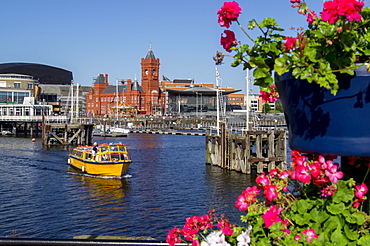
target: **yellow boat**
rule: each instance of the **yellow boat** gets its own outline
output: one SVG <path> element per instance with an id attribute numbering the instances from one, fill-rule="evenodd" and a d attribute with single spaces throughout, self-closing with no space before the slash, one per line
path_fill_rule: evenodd
<path id="1" fill-rule="evenodd" d="M 101 144 L 97 146 L 98 151 L 95 158 L 93 158 L 93 146 L 82 146 L 74 148 L 69 156 L 68 163 L 73 167 L 85 173 L 93 175 L 111 177 L 118 178 L 124 175 L 130 165 L 132 161 L 125 145 L 120 143 L 111 143 L 109 144 Z"/>

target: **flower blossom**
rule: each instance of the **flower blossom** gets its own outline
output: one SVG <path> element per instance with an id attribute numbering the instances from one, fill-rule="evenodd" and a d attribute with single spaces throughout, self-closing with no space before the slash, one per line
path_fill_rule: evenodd
<path id="1" fill-rule="evenodd" d="M 232 21 L 236 21 L 239 16 L 241 9 L 238 3 L 234 1 L 230 2 L 224 2 L 224 4 L 217 13 L 218 15 L 218 23 L 222 26 L 228 28 L 229 28 Z"/>
<path id="2" fill-rule="evenodd" d="M 263 101 L 272 103 L 278 100 L 278 95 L 276 90 L 275 89 L 275 85 L 271 85 L 270 88 L 271 89 L 270 92 L 262 91 L 261 89 L 260 94 L 260 96 L 259 96 L 262 100 Z"/>
<path id="3" fill-rule="evenodd" d="M 333 165 L 335 164 L 328 166 L 328 167 L 325 171 L 325 175 L 328 177 L 331 182 L 336 183 L 338 182 L 338 179 L 340 179 L 344 176 L 343 172 L 339 171 L 337 165 Z"/>
<path id="4" fill-rule="evenodd" d="M 296 44 L 297 39 L 292 37 L 286 37 L 282 39 L 287 41 L 283 44 L 283 48 L 284 47 L 286 52 L 288 52 L 294 48 Z"/>
<path id="5" fill-rule="evenodd" d="M 264 189 L 264 193 L 266 197 L 269 201 L 271 201 L 276 198 L 278 197 L 278 193 L 276 185 L 266 185 Z"/>
<path id="6" fill-rule="evenodd" d="M 314 238 L 316 239 L 319 237 L 317 236 L 319 235 L 315 234 L 314 229 L 308 229 L 304 231 L 301 233 L 307 236 L 306 239 L 308 242 L 312 242 L 313 237 Z"/>
<path id="7" fill-rule="evenodd" d="M 237 200 L 235 203 L 236 206 L 240 211 L 249 209 L 248 208 L 248 205 L 257 201 L 257 200 L 256 196 L 260 194 L 260 192 L 256 186 L 252 186 L 254 187 L 247 187 L 237 199 Z"/>
<path id="8" fill-rule="evenodd" d="M 237 238 L 238 243 L 236 244 L 239 246 L 249 246 L 249 244 L 251 241 L 250 237 L 250 233 L 252 229 L 252 225 L 251 227 L 250 225 L 246 231 L 241 233 Z"/>
<path id="9" fill-rule="evenodd" d="M 226 242 L 225 235 L 221 232 L 223 231 L 214 231 L 209 234 L 204 241 L 202 241 L 200 245 L 203 246 L 229 246 L 230 244 Z"/>
<path id="10" fill-rule="evenodd" d="M 229 30 L 225 30 L 223 34 L 221 34 L 221 38 L 220 43 L 226 51 L 231 52 L 231 48 L 237 45 L 236 38 L 235 39 L 235 34 L 234 32 Z M 226 36 L 223 35 L 225 34 Z"/>
<path id="11" fill-rule="evenodd" d="M 175 227 L 173 229 L 168 231 L 168 235 L 166 237 L 166 242 L 170 245 L 168 246 L 173 246 L 177 243 L 180 243 L 181 241 L 181 239 L 179 235 L 181 234 L 181 230 L 179 228 Z"/>
<path id="12" fill-rule="evenodd" d="M 227 220 L 223 219 L 225 220 L 220 220 L 218 224 L 217 223 L 217 227 L 221 229 L 221 230 L 225 235 L 230 236 L 233 234 L 233 230 L 231 229 L 230 225 Z"/>
<path id="13" fill-rule="evenodd" d="M 363 2 L 356 0 L 335 0 L 331 1 L 325 1 L 323 11 L 321 12 L 321 16 L 323 21 L 327 21 L 330 25 L 338 21 L 340 16 L 344 16 L 347 20 L 351 22 L 354 21 L 360 21 L 362 17 L 359 13 L 361 12 L 363 5 L 364 7 L 364 2 Z"/>
<path id="14" fill-rule="evenodd" d="M 368 191 L 368 186 L 367 188 L 366 184 L 360 184 L 362 185 L 357 185 L 355 186 L 356 190 L 355 192 L 355 196 L 360 199 L 364 199 L 363 198 Z"/>
<path id="15" fill-rule="evenodd" d="M 256 183 L 258 186 L 262 186 L 262 187 L 270 184 L 270 180 L 268 176 L 264 176 L 266 175 L 263 173 L 256 178 Z"/>
<path id="16" fill-rule="evenodd" d="M 307 22 L 310 24 L 312 24 L 314 21 L 315 20 L 318 18 L 315 12 L 311 10 L 307 13 Z"/>
<path id="17" fill-rule="evenodd" d="M 263 221 L 264 219 L 265 228 L 266 228 L 270 227 L 273 223 L 282 222 L 281 218 L 279 216 L 282 210 L 281 208 L 277 208 L 277 206 L 275 205 L 273 205 L 269 207 L 267 211 L 264 211 L 264 214 L 262 215 Z"/>
<path id="18" fill-rule="evenodd" d="M 322 196 L 325 197 L 333 196 L 335 191 L 337 191 L 337 189 L 332 185 L 325 187 L 322 191 L 321 189 Z"/>

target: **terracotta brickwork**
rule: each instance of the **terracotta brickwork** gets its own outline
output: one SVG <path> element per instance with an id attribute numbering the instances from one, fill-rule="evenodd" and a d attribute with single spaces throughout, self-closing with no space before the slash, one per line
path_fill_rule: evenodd
<path id="1" fill-rule="evenodd" d="M 112 110 L 117 104 L 123 104 L 136 107 L 135 113 L 150 115 L 159 115 L 165 113 L 165 106 L 166 100 L 165 95 L 159 87 L 159 75 L 160 59 L 155 57 L 151 48 L 150 48 L 145 58 L 141 58 L 141 84 L 130 79 L 117 81 L 118 85 L 109 85 L 108 80 L 108 74 L 99 74 L 94 83 L 92 88 L 86 96 L 86 111 L 88 115 L 98 116 L 102 116 L 106 115 L 110 116 L 114 116 L 114 109 Z"/>

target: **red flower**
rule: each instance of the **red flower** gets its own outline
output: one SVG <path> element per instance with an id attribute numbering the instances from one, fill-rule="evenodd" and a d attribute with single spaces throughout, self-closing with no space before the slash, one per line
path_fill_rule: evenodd
<path id="1" fill-rule="evenodd" d="M 286 37 L 282 39 L 287 41 L 283 44 L 283 48 L 284 47 L 286 52 L 288 52 L 294 48 L 296 43 L 297 39 L 292 37 Z"/>
<path id="2" fill-rule="evenodd" d="M 230 48 L 231 48 L 238 45 L 237 44 L 234 32 L 229 30 L 225 30 L 224 33 L 221 34 L 221 38 L 220 43 L 226 51 L 231 52 Z M 226 36 L 223 35 L 225 34 Z"/>
<path id="3" fill-rule="evenodd" d="M 282 222 L 281 218 L 279 216 L 282 210 L 281 208 L 277 208 L 277 206 L 276 205 L 272 205 L 267 211 L 266 210 L 262 216 L 263 220 L 264 218 L 264 223 L 266 228 L 270 227 L 273 223 Z"/>
<path id="4" fill-rule="evenodd" d="M 166 241 L 170 246 L 174 246 L 176 243 L 180 243 L 181 242 L 180 233 L 181 235 L 181 230 L 179 228 L 175 227 L 173 229 L 168 231 L 168 235 L 166 237 Z"/>
<path id="5" fill-rule="evenodd" d="M 218 23 L 222 26 L 228 28 L 229 28 L 232 21 L 236 21 L 239 16 L 240 12 L 241 12 L 241 8 L 240 8 L 238 3 L 234 1 L 230 2 L 224 2 L 224 4 L 217 13 L 218 15 Z"/>

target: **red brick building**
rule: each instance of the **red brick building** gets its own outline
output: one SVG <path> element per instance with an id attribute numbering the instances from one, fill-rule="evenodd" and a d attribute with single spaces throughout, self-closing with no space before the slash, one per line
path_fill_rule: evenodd
<path id="1" fill-rule="evenodd" d="M 145 58 L 141 58 L 141 86 L 135 78 L 134 82 L 130 79 L 118 81 L 119 85 L 109 85 L 108 80 L 108 74 L 99 74 L 94 83 L 93 86 L 86 96 L 86 111 L 88 115 L 101 116 L 105 115 L 116 116 L 118 111 L 118 116 L 127 116 L 137 114 L 157 115 L 164 114 L 166 100 L 165 95 L 161 90 L 159 86 L 159 75 L 160 59 L 156 58 L 151 48 L 150 48 Z"/>

